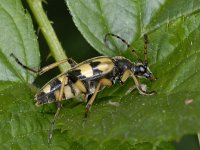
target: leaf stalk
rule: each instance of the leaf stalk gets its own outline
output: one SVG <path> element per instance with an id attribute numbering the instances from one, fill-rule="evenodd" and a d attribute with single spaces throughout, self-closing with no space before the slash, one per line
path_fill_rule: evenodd
<path id="1" fill-rule="evenodd" d="M 60 43 L 52 26 L 51 23 L 48 18 L 42 6 L 42 4 L 43 0 L 27 0 L 27 2 L 32 12 L 32 13 L 36 20 L 38 24 L 39 28 L 43 34 L 50 49 L 50 51 L 55 60 L 58 61 L 65 59 L 67 59 L 67 57 Z M 59 68 L 62 71 L 60 72 L 64 72 L 69 69 L 70 69 L 70 66 L 68 62 L 67 63 L 60 65 Z"/>

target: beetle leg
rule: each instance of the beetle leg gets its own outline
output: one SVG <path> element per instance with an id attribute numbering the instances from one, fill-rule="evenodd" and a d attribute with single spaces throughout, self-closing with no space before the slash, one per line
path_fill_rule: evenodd
<path id="1" fill-rule="evenodd" d="M 127 77 L 130 77 L 131 76 L 134 80 L 136 86 L 140 93 L 140 94 L 145 95 L 151 95 L 155 94 L 155 91 L 148 92 L 143 90 L 139 81 L 136 77 L 132 72 L 131 70 L 126 70 L 123 74 L 121 78 L 121 81 L 124 82 L 129 78 Z"/>
<path id="2" fill-rule="evenodd" d="M 85 94 L 84 97 L 84 102 L 88 102 L 92 96 L 94 94 Z"/>
<path id="3" fill-rule="evenodd" d="M 73 67 L 78 64 L 77 63 L 77 62 L 71 58 L 67 59 L 68 63 L 72 66 L 70 67 Z"/>
<path id="4" fill-rule="evenodd" d="M 125 70 L 121 78 L 121 82 L 123 83 L 130 77 L 132 73 L 131 70 Z"/>
<path id="5" fill-rule="evenodd" d="M 78 77 L 72 74 L 68 74 L 69 79 L 70 79 L 75 86 L 83 93 L 86 93 L 87 91 L 87 90 L 83 82 L 79 79 L 78 78 Z"/>
<path id="6" fill-rule="evenodd" d="M 41 75 L 46 72 L 60 65 L 61 64 L 68 62 L 69 62 L 69 63 L 71 66 L 72 67 L 77 64 L 73 59 L 69 58 L 70 59 L 65 59 L 51 64 L 42 68 L 38 70 L 31 68 L 27 66 L 20 62 L 20 60 L 12 53 L 9 55 L 14 58 L 17 63 L 25 69 L 29 70 L 30 71 L 39 75 Z"/>
<path id="7" fill-rule="evenodd" d="M 49 65 L 42 68 L 37 71 L 37 74 L 40 75 L 41 75 L 46 72 L 64 63 L 68 62 L 69 63 L 71 67 L 73 67 L 77 64 L 76 61 L 75 61 L 71 58 L 67 59 L 66 59 L 58 61 Z"/>
<path id="8" fill-rule="evenodd" d="M 100 80 L 95 90 L 95 91 L 89 100 L 86 106 L 85 117 L 86 119 L 88 115 L 88 113 L 97 95 L 97 93 L 98 93 L 101 86 L 111 86 L 112 84 L 112 82 L 108 79 L 104 78 Z"/>
<path id="9" fill-rule="evenodd" d="M 61 101 L 63 96 L 65 84 L 66 82 L 66 78 L 64 75 L 62 82 L 61 81 L 61 86 L 58 97 L 57 98 L 57 110 L 51 123 L 50 130 L 49 129 L 48 144 L 49 144 L 52 137 L 52 134 L 55 122 L 60 111 L 62 106 Z"/>
<path id="10" fill-rule="evenodd" d="M 35 73 L 38 73 L 36 74 L 41 75 L 50 70 L 64 63 L 68 62 L 68 59 L 63 59 L 65 60 L 61 60 L 57 62 L 53 63 L 38 70 L 37 69 Z"/>
<path id="11" fill-rule="evenodd" d="M 143 90 L 139 81 L 133 73 L 131 76 L 133 78 L 137 88 L 138 89 L 140 94 L 145 95 L 153 95 L 157 92 L 153 91 L 148 92 Z"/>

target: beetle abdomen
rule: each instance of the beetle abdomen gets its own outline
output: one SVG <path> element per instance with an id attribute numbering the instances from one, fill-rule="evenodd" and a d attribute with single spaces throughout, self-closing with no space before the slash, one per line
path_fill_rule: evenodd
<path id="1" fill-rule="evenodd" d="M 69 99 L 78 95 L 82 93 L 81 92 L 78 87 L 77 88 L 73 82 L 72 82 L 68 76 L 68 74 L 62 74 L 62 75 L 57 77 L 53 79 L 49 82 L 36 94 L 35 99 L 37 101 L 36 105 L 41 105 L 43 104 L 55 102 L 58 98 L 59 97 L 59 93 L 64 76 L 66 78 L 64 88 L 64 93 L 62 97 L 66 99 Z"/>

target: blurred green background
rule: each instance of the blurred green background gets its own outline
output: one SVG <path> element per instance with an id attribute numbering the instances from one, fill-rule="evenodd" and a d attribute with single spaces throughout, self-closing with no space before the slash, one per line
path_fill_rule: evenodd
<path id="1" fill-rule="evenodd" d="M 100 55 L 100 54 L 93 49 L 87 42 L 83 37 L 74 24 L 72 20 L 72 16 L 71 16 L 67 7 L 64 1 L 48 0 L 48 4 L 44 4 L 43 6 L 49 18 L 52 22 L 53 27 L 61 43 L 61 44 L 65 50 L 67 55 L 69 58 L 73 58 L 75 61 L 80 62 L 92 57 Z M 174 145 L 176 150 L 200 150 L 199 146 L 198 139 L 196 135 L 189 135 L 184 137 L 179 141 L 174 141 L 173 143 Z M 42 35 L 39 31 L 37 32 L 36 32 L 38 36 L 39 44 L 41 52 L 41 66 L 45 66 L 55 61 L 50 57 L 49 56 L 49 52 L 48 47 L 45 40 Z M 41 86 L 46 82 L 59 73 L 59 69 L 55 69 L 51 71 L 50 71 L 44 76 L 38 77 L 40 78 L 36 80 L 35 84 L 39 86 Z M 24 2 L 25 9 L 26 8 L 28 8 L 26 2 Z M 35 27 L 36 31 L 38 30 L 37 25 L 35 22 Z"/>

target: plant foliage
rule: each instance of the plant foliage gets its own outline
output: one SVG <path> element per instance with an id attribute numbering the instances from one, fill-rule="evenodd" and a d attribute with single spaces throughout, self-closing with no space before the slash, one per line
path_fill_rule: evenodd
<path id="1" fill-rule="evenodd" d="M 199 88 L 200 72 L 199 64 L 200 54 L 200 46 L 199 42 L 200 36 L 200 2 L 196 0 L 183 0 L 179 1 L 167 0 L 128 0 L 124 1 L 118 0 L 81 0 L 77 1 L 71 0 L 65 0 L 68 6 L 76 26 L 89 43 L 101 54 L 110 56 L 123 55 L 132 60 L 135 60 L 126 49 L 123 43 L 116 39 L 110 37 L 108 43 L 109 47 L 106 47 L 103 40 L 106 33 L 111 32 L 116 34 L 126 39 L 134 47 L 141 57 L 143 52 L 143 43 L 142 34 L 148 33 L 150 41 L 150 47 L 148 52 L 150 67 L 152 71 L 159 79 L 153 83 L 142 81 L 151 89 L 157 91 L 157 94 L 153 96 L 141 96 L 135 88 L 132 80 L 129 80 L 126 84 L 122 86 L 118 84 L 99 93 L 94 105 L 92 108 L 87 121 L 83 121 L 83 117 L 85 104 L 78 101 L 72 102 L 64 102 L 62 110 L 57 121 L 50 147 L 53 149 L 109 149 L 115 147 L 115 149 L 150 149 L 154 148 L 163 149 L 174 149 L 169 141 L 180 139 L 184 135 L 197 133 L 200 129 L 200 94 Z M 1 34 L 0 39 L 0 69 L 2 70 L 0 76 L 0 121 L 0 143 L 2 148 L 7 149 L 11 148 L 16 149 L 48 149 L 47 140 L 48 132 L 51 120 L 55 111 L 53 105 L 37 108 L 34 104 L 34 91 L 26 84 L 32 82 L 34 78 L 32 74 L 23 69 L 10 57 L 10 53 L 14 53 L 23 63 L 33 68 L 39 67 L 39 55 L 38 44 L 34 32 L 32 22 L 29 15 L 22 6 L 20 0 L 0 0 L 0 30 Z"/>

